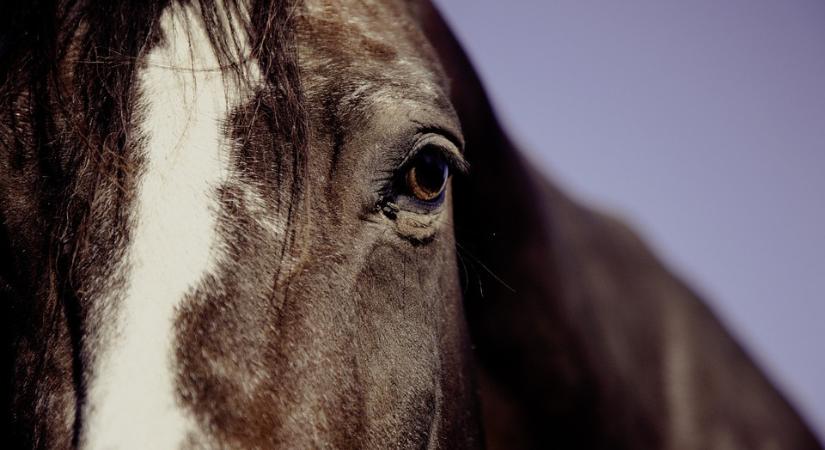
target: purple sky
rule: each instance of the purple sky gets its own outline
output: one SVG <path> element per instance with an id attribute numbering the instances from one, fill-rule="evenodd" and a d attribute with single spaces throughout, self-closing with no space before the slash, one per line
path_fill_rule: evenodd
<path id="1" fill-rule="evenodd" d="M 622 215 L 644 233 L 663 258 L 701 292 L 821 436 L 825 437 L 825 150 L 825 1 L 730 0 L 587 2 L 576 0 L 436 0 L 472 57 L 505 124 L 537 163 L 576 195 Z"/>

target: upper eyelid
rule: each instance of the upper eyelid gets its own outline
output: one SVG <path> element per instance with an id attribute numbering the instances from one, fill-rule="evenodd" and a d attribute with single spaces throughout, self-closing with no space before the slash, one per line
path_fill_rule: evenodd
<path id="1" fill-rule="evenodd" d="M 463 152 L 465 143 L 459 128 L 449 125 L 450 121 L 439 120 L 437 121 L 424 121 L 411 119 L 411 122 L 418 126 L 417 135 L 430 134 L 438 134 L 443 136 L 450 140 L 461 152 Z"/>
<path id="2" fill-rule="evenodd" d="M 399 165 L 399 169 L 403 169 L 425 148 L 432 146 L 439 149 L 439 151 L 447 160 L 447 162 L 451 169 L 465 176 L 469 172 L 470 166 L 460 149 L 461 143 L 456 141 L 455 137 L 446 135 L 442 132 L 422 131 L 419 135 L 415 144 L 411 150 Z"/>

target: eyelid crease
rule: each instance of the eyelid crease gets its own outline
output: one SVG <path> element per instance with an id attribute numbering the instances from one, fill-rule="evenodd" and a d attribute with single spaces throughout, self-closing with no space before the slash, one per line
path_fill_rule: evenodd
<path id="1" fill-rule="evenodd" d="M 437 134 L 427 131 L 418 134 L 424 134 L 424 137 L 419 138 L 416 144 L 398 167 L 404 169 L 422 150 L 432 147 L 436 148 L 443 157 L 445 157 L 450 169 L 462 175 L 468 175 L 470 168 L 470 164 L 464 157 L 456 142 L 443 134 Z"/>

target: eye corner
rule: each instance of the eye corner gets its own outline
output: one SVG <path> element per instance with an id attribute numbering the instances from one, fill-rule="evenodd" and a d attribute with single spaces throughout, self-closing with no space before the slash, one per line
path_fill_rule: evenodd
<path id="1" fill-rule="evenodd" d="M 448 155 L 451 157 L 450 161 L 451 167 L 455 173 L 461 176 L 467 176 L 470 174 L 471 168 L 470 164 L 465 158 L 461 152 L 456 155 Z"/>

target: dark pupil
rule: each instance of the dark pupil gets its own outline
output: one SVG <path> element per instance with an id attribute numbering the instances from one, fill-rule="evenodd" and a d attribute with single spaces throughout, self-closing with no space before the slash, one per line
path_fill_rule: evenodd
<path id="1" fill-rule="evenodd" d="M 417 159 L 415 163 L 415 168 L 416 180 L 420 188 L 431 193 L 439 193 L 442 189 L 448 177 L 448 166 L 442 157 L 430 151 L 424 151 Z"/>

